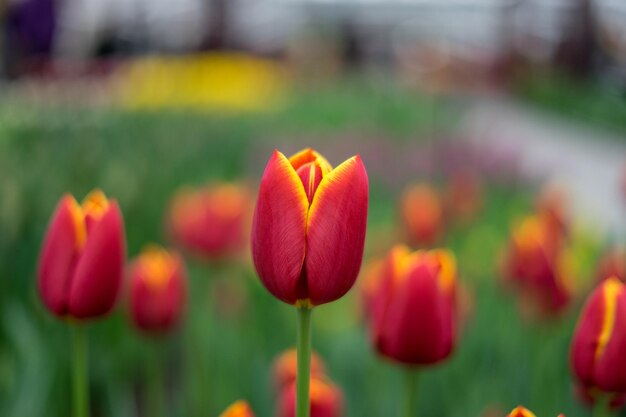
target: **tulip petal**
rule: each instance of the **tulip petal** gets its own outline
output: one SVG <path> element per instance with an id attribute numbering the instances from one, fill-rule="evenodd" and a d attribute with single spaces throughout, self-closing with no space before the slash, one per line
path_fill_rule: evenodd
<path id="1" fill-rule="evenodd" d="M 124 229 L 121 212 L 117 203 L 112 199 L 107 210 L 99 221 L 93 225 L 82 253 L 78 261 L 69 294 L 69 314 L 77 318 L 92 318 L 106 314 L 113 308 L 122 282 L 122 274 L 125 258 L 125 246 Z"/>
<path id="2" fill-rule="evenodd" d="M 332 169 L 332 167 L 328 161 L 320 154 L 316 151 L 311 148 L 306 148 L 290 157 L 289 161 L 292 165 L 296 171 L 302 166 L 308 163 L 313 162 L 317 162 L 321 169 L 323 175 L 328 174 Z"/>
<path id="3" fill-rule="evenodd" d="M 366 229 L 368 201 L 368 177 L 359 155 L 347 160 L 323 178 L 318 187 L 310 207 L 307 225 L 307 249 L 305 262 L 306 268 L 308 295 L 311 303 L 317 305 L 333 301 L 344 295 L 354 284 L 361 265 Z"/>
<path id="4" fill-rule="evenodd" d="M 80 217 L 80 208 L 72 196 L 66 195 L 58 204 L 50 222 L 42 248 L 38 273 L 38 286 L 40 295 L 46 307 L 59 316 L 64 316 L 67 312 L 67 293 L 76 263 L 79 250 L 84 240 L 85 228 Z"/>
<path id="5" fill-rule="evenodd" d="M 624 359 L 624 351 L 626 351 L 626 310 L 626 291 L 622 283 L 616 278 L 612 278 L 604 282 L 604 311 L 601 331 L 599 335 L 597 347 L 595 353 L 595 362 L 593 379 L 597 388 L 607 392 L 626 392 L 626 363 Z"/>
<path id="6" fill-rule="evenodd" d="M 298 282 L 301 275 L 305 252 L 306 221 L 308 201 L 302 182 L 285 156 L 275 150 L 268 163 L 262 178 L 253 220 L 252 235 L 252 252 L 254 264 L 263 283 L 270 293 L 284 302 L 294 304 L 298 298 Z"/>

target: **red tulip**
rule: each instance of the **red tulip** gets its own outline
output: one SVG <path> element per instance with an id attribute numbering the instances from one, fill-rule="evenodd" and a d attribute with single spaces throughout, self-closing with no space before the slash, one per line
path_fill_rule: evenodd
<path id="1" fill-rule="evenodd" d="M 454 257 L 450 252 L 443 250 L 409 252 L 408 248 L 398 245 L 390 252 L 383 270 L 381 281 L 372 309 L 372 334 L 374 343 L 379 353 L 396 361 L 410 365 L 424 365 L 436 363 L 449 356 L 454 347 L 456 332 L 456 269 Z"/>
<path id="2" fill-rule="evenodd" d="M 281 390 L 289 386 L 296 381 L 297 371 L 297 352 L 295 348 L 284 351 L 278 357 L 274 363 L 273 369 L 276 386 Z M 314 352 L 311 353 L 310 374 L 312 378 L 317 378 L 325 376 L 325 365 L 322 359 Z"/>
<path id="3" fill-rule="evenodd" d="M 570 356 L 572 369 L 582 388 L 588 391 L 618 394 L 626 393 L 626 357 L 624 353 L 626 349 L 626 291 L 624 285 L 615 277 L 606 280 L 595 289 L 586 302 L 578 322 L 571 345 Z"/>
<path id="4" fill-rule="evenodd" d="M 311 378 L 310 383 L 310 417 L 341 417 L 343 414 L 343 396 L 341 390 L 335 385 L 326 380 L 319 378 Z M 296 389 L 295 382 L 283 390 L 280 398 L 279 417 L 295 417 Z"/>
<path id="5" fill-rule="evenodd" d="M 247 190 L 241 186 L 236 184 L 222 183 L 198 189 L 184 188 L 175 195 L 170 205 L 168 219 L 169 232 L 174 240 L 179 246 L 192 253 L 203 258 L 212 259 L 233 255 L 244 247 L 246 242 L 249 224 L 249 213 L 251 204 Z"/>
<path id="6" fill-rule="evenodd" d="M 402 197 L 400 205 L 401 216 L 407 231 L 409 243 L 421 246 L 430 246 L 440 239 L 443 232 L 444 224 L 444 217 L 442 201 L 438 193 L 431 186 L 424 184 L 419 184 L 411 187 L 406 190 Z"/>
<path id="7" fill-rule="evenodd" d="M 559 313 L 566 307 L 571 299 L 572 291 L 572 272 L 570 266 L 569 253 L 563 249 L 559 238 L 555 236 L 550 226 L 546 224 L 542 217 L 530 216 L 513 230 L 511 241 L 506 255 L 504 272 L 508 279 L 522 291 L 523 299 L 535 304 L 541 312 L 551 314 Z"/>
<path id="8" fill-rule="evenodd" d="M 626 247 L 622 246 L 613 248 L 601 258 L 598 267 L 597 276 L 598 282 L 614 276 L 623 282 L 626 282 Z"/>
<path id="9" fill-rule="evenodd" d="M 269 161 L 262 178 L 253 221 L 252 242 L 252 251 L 255 267 L 264 285 L 272 295 L 289 304 L 319 305 L 333 301 L 343 296 L 354 284 L 361 265 L 367 218 L 368 194 L 368 181 L 365 169 L 359 156 L 352 157 L 333 170 L 323 157 L 312 149 L 306 149 L 288 159 L 281 153 L 275 150 Z"/>
<path id="10" fill-rule="evenodd" d="M 183 260 L 179 255 L 173 252 L 169 252 L 159 246 L 150 246 L 142 252 L 130 267 L 130 311 L 133 322 L 138 329 L 150 333 L 163 333 L 171 329 L 178 323 L 184 307 L 186 286 L 186 273 Z"/>
<path id="11" fill-rule="evenodd" d="M 255 417 L 255 416 L 250 407 L 248 403 L 242 400 L 238 400 L 226 409 L 219 417 Z"/>
<path id="12" fill-rule="evenodd" d="M 81 207 L 69 193 L 62 198 L 56 208 L 48 227 L 41 251 L 38 275 L 38 286 L 40 295 L 46 307 L 54 314 L 60 317 L 72 317 L 80 319 L 95 318 L 106 314 L 114 307 L 122 281 L 123 266 L 125 259 L 125 241 L 122 215 L 116 201 L 107 199 L 102 191 L 96 189 L 86 197 Z"/>

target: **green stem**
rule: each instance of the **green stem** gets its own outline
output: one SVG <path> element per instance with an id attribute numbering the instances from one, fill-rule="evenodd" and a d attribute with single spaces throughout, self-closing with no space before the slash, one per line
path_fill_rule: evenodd
<path id="1" fill-rule="evenodd" d="M 166 406 L 165 399 L 164 359 L 161 350 L 162 350 L 161 341 L 156 340 L 152 360 L 149 362 L 146 374 L 148 380 L 147 407 L 148 415 L 152 417 L 163 417 L 165 414 L 165 410 Z"/>
<path id="2" fill-rule="evenodd" d="M 312 309 L 308 307 L 297 307 L 298 317 L 297 348 L 297 369 L 296 392 L 296 417 L 309 417 L 310 411 L 310 398 L 309 394 L 310 376 L 311 340 L 311 317 Z"/>
<path id="3" fill-rule="evenodd" d="M 88 371 L 88 354 L 87 350 L 88 346 L 88 337 L 86 325 L 76 324 L 71 326 L 73 350 L 73 413 L 74 417 L 88 417 L 89 399 L 88 383 L 87 379 Z"/>
<path id="4" fill-rule="evenodd" d="M 599 394 L 595 402 L 592 413 L 592 417 L 611 417 L 613 414 L 610 407 L 611 396 L 606 394 Z"/>
<path id="5" fill-rule="evenodd" d="M 415 368 L 410 368 L 406 370 L 405 390 L 404 405 L 404 417 L 410 417 L 415 415 L 416 404 L 417 400 L 417 392 L 418 372 Z"/>

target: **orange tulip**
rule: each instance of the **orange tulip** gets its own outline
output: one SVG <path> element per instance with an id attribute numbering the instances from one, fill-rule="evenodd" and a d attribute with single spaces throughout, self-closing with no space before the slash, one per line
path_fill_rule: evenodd
<path id="1" fill-rule="evenodd" d="M 613 248 L 604 255 L 599 262 L 597 276 L 598 282 L 614 276 L 623 282 L 626 282 L 626 247 L 622 246 L 618 246 Z"/>
<path id="2" fill-rule="evenodd" d="M 276 386 L 280 389 L 287 387 L 296 381 L 297 371 L 297 352 L 295 348 L 291 348 L 281 353 L 275 361 L 273 368 Z M 310 373 L 312 378 L 318 378 L 325 375 L 325 365 L 323 361 L 316 352 L 312 352 Z"/>
<path id="3" fill-rule="evenodd" d="M 553 314 L 562 311 L 568 304 L 571 298 L 572 288 L 572 280 L 567 254 L 561 247 L 559 238 L 555 237 L 551 228 L 547 225 L 542 217 L 530 216 L 514 229 L 505 260 L 504 271 L 507 278 L 521 290 L 524 297 L 537 305 L 540 311 Z"/>
<path id="4" fill-rule="evenodd" d="M 456 335 L 456 267 L 453 255 L 446 250 L 418 251 L 411 253 L 405 246 L 397 246 L 390 252 L 383 270 L 377 294 L 372 306 L 371 328 L 373 341 L 379 353 L 386 357 L 408 365 L 427 365 L 441 361 L 450 355 L 454 347 Z"/>
<path id="5" fill-rule="evenodd" d="M 41 251 L 38 275 L 38 285 L 39 293 L 46 307 L 54 314 L 60 317 L 70 316 L 80 319 L 91 319 L 107 314 L 114 307 L 122 282 L 123 267 L 125 260 L 125 241 L 122 215 L 116 201 L 107 199 L 101 190 L 95 190 L 88 195 L 80 206 L 70 194 L 64 196 L 58 204 L 48 227 Z"/>
<path id="6" fill-rule="evenodd" d="M 238 400 L 227 408 L 219 417 L 255 417 L 254 413 L 247 402 L 242 400 Z"/>
<path id="7" fill-rule="evenodd" d="M 582 389 L 587 392 L 595 392 L 610 393 L 614 395 L 626 393 L 626 358 L 623 354 L 626 350 L 626 288 L 617 278 L 613 277 L 602 282 L 588 298 L 579 319 L 571 345 L 570 354 L 570 360 L 573 371 Z"/>
<path id="8" fill-rule="evenodd" d="M 240 185 L 229 183 L 221 183 L 197 189 L 185 188 L 176 193 L 170 205 L 167 223 L 169 232 L 175 242 L 181 247 L 195 255 L 208 259 L 215 259 L 235 254 L 245 246 L 248 232 L 250 208 L 251 204 L 247 190 Z"/>
<path id="9" fill-rule="evenodd" d="M 343 395 L 341 391 L 337 386 L 326 380 L 319 378 L 311 378 L 310 383 L 310 417 L 341 417 L 343 414 Z M 296 384 L 293 383 L 282 391 L 280 399 L 279 413 L 279 417 L 295 417 L 296 389 Z"/>
<path id="10" fill-rule="evenodd" d="M 420 184 L 409 187 L 402 196 L 400 205 L 401 217 L 406 228 L 407 237 L 410 243 L 422 246 L 430 246 L 440 239 L 443 232 L 444 216 L 442 201 L 438 193 L 431 186 L 424 184 Z"/>
<path id="11" fill-rule="evenodd" d="M 257 272 L 268 291 L 279 299 L 289 304 L 318 305 L 333 301 L 341 297 L 353 286 L 360 268 L 364 246 L 368 201 L 368 181 L 365 169 L 359 156 L 352 157 L 334 169 L 321 155 L 311 149 L 305 149 L 288 159 L 281 153 L 275 150 L 267 165 L 261 183 L 254 215 L 252 235 L 252 255 Z"/>
<path id="12" fill-rule="evenodd" d="M 159 246 L 150 246 L 144 250 L 130 266 L 130 311 L 133 322 L 138 329 L 150 333 L 164 333 L 176 326 L 183 311 L 185 301 L 186 281 L 186 273 L 183 260 L 179 255 L 173 252 L 169 252 Z"/>

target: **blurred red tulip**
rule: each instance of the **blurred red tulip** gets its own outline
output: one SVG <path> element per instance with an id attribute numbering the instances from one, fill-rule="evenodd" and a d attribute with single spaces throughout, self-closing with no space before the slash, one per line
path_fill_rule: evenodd
<path id="1" fill-rule="evenodd" d="M 452 175 L 447 186 L 445 202 L 446 202 L 446 212 L 462 222 L 467 222 L 476 216 L 482 206 L 482 189 L 481 184 L 477 176 L 471 171 L 463 170 L 465 171 L 459 171 Z"/>
<path id="2" fill-rule="evenodd" d="M 195 255 L 208 259 L 216 259 L 235 254 L 244 248 L 249 230 L 249 218 L 251 203 L 248 192 L 243 186 L 232 183 L 221 183 L 212 185 L 197 189 L 183 188 L 174 196 L 170 205 L 168 217 L 168 230 L 173 239 L 179 246 Z"/>
<path id="3" fill-rule="evenodd" d="M 247 402 L 242 400 L 238 400 L 227 408 L 219 417 L 255 417 L 255 416 Z"/>
<path id="4" fill-rule="evenodd" d="M 341 391 L 337 386 L 322 378 L 311 378 L 310 383 L 310 417 L 341 417 L 343 414 L 343 396 Z M 279 411 L 278 417 L 295 417 L 296 389 L 295 381 L 281 392 Z"/>
<path id="5" fill-rule="evenodd" d="M 253 260 L 262 282 L 271 294 L 289 304 L 319 305 L 333 301 L 343 296 L 353 285 L 359 272 L 363 253 L 367 218 L 368 196 L 368 183 L 367 174 L 359 156 L 352 157 L 333 170 L 329 164 L 321 155 L 311 149 L 306 149 L 288 159 L 281 153 L 275 150 L 269 161 L 262 178 L 253 222 L 252 241 Z"/>
<path id="6" fill-rule="evenodd" d="M 406 228 L 407 236 L 409 243 L 421 246 L 430 246 L 440 239 L 443 232 L 444 224 L 444 217 L 442 201 L 435 189 L 428 185 L 424 184 L 420 184 L 409 187 L 404 193 L 401 199 L 400 205 L 401 217 Z"/>
<path id="7" fill-rule="evenodd" d="M 522 293 L 522 300 L 534 303 L 543 314 L 556 314 L 563 310 L 568 304 L 571 298 L 573 275 L 570 265 L 569 253 L 561 248 L 560 239 L 554 235 L 551 227 L 547 225 L 543 217 L 530 216 L 513 230 L 511 240 L 504 260 L 504 274 Z"/>
<path id="8" fill-rule="evenodd" d="M 617 246 L 608 251 L 599 261 L 597 276 L 598 282 L 611 277 L 617 277 L 621 282 L 626 282 L 626 247 L 622 246 Z"/>
<path id="9" fill-rule="evenodd" d="M 507 417 L 536 417 L 534 413 L 522 406 L 518 406 L 509 413 Z"/>
<path id="10" fill-rule="evenodd" d="M 617 278 L 613 277 L 601 283 L 588 298 L 579 319 L 570 348 L 570 356 L 571 366 L 581 388 L 586 391 L 619 394 L 626 393 L 626 357 L 624 353 L 626 349 L 626 291 L 624 285 Z"/>
<path id="11" fill-rule="evenodd" d="M 381 281 L 372 309 L 372 321 L 371 326 L 373 341 L 380 354 L 396 361 L 410 365 L 422 365 L 433 364 L 442 360 L 449 356 L 453 349 L 456 336 L 456 268 L 454 256 L 446 250 L 418 251 L 412 253 L 405 246 L 396 246 L 390 253 L 383 269 Z"/>
<path id="12" fill-rule="evenodd" d="M 54 314 L 60 317 L 72 317 L 80 319 L 94 318 L 107 314 L 114 307 L 122 281 L 123 267 L 125 260 L 125 241 L 122 215 L 116 201 L 107 199 L 102 191 L 94 190 L 85 199 L 81 207 L 69 193 L 62 198 L 56 208 L 48 227 L 41 251 L 38 275 L 38 283 L 39 293 L 46 307 Z"/>
<path id="13" fill-rule="evenodd" d="M 130 311 L 133 322 L 138 329 L 150 333 L 164 333 L 176 326 L 184 309 L 186 286 L 186 272 L 182 258 L 176 253 L 167 251 L 159 246 L 148 246 L 131 265 L 129 270 L 130 288 Z"/>
<path id="14" fill-rule="evenodd" d="M 273 367 L 275 383 L 277 387 L 281 390 L 289 386 L 296 381 L 297 371 L 297 350 L 294 347 L 281 353 L 275 361 Z M 324 363 L 317 353 L 313 352 L 311 353 L 310 372 L 311 378 L 320 378 L 324 376 L 326 371 Z"/>

